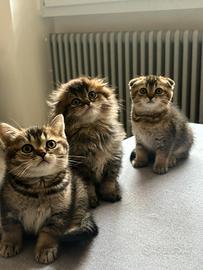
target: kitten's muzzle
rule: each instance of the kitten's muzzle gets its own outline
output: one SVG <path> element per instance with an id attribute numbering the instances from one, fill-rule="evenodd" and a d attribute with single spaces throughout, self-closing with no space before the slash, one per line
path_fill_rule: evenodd
<path id="1" fill-rule="evenodd" d="M 47 164 L 51 163 L 44 157 L 46 156 L 42 157 L 41 161 L 39 162 L 38 166 L 44 163 L 49 163 Z"/>
<path id="2" fill-rule="evenodd" d="M 83 104 L 85 105 L 83 106 L 88 105 L 88 106 L 92 103 L 88 100 L 85 100 Z"/>
<path id="3" fill-rule="evenodd" d="M 90 101 L 88 104 L 86 102 L 83 107 L 84 107 L 85 111 L 86 110 L 92 109 L 92 105 Z"/>
<path id="4" fill-rule="evenodd" d="M 46 154 L 46 152 L 42 151 L 38 152 L 37 151 L 37 155 L 41 156 L 43 158 L 43 160 Z"/>
<path id="5" fill-rule="evenodd" d="M 148 100 L 147 103 L 154 103 L 155 101 L 154 96 L 148 96 Z"/>

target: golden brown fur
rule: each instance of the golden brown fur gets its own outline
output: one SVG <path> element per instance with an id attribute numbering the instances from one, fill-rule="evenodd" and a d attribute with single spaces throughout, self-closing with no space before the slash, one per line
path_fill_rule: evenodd
<path id="1" fill-rule="evenodd" d="M 132 105 L 132 110 L 131 119 L 133 132 L 136 138 L 136 151 L 135 155 L 131 155 L 131 160 L 134 167 L 142 167 L 148 164 L 150 154 L 154 154 L 155 158 L 153 169 L 154 172 L 159 174 L 166 173 L 169 167 L 175 166 L 178 159 L 187 157 L 193 141 L 193 137 L 191 129 L 188 126 L 186 118 L 181 113 L 171 102 L 173 95 L 173 91 L 175 83 L 172 79 L 161 76 L 149 75 L 151 76 L 141 76 L 133 79 L 128 83 L 131 91 Z"/>
<path id="2" fill-rule="evenodd" d="M 72 169 L 80 175 L 88 186 L 89 201 L 92 207 L 96 207 L 99 202 L 99 197 L 105 200 L 112 201 L 116 201 L 121 198 L 117 179 L 121 163 L 122 150 L 121 149 L 121 142 L 125 135 L 122 126 L 118 121 L 118 103 L 114 91 L 103 80 L 95 78 L 80 77 L 62 85 L 59 89 L 51 94 L 49 104 L 51 108 L 51 118 L 60 113 L 64 115 L 67 139 L 70 145 L 70 157 L 75 161 L 71 163 Z"/>

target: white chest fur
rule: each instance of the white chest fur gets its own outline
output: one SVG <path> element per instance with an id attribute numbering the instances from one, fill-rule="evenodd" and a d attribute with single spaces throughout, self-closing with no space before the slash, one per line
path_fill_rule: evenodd
<path id="1" fill-rule="evenodd" d="M 98 153 L 97 154 L 95 159 L 94 170 L 96 172 L 96 176 L 98 180 L 100 178 L 103 171 L 106 160 L 106 156 L 105 153 L 100 152 Z"/>
<path id="2" fill-rule="evenodd" d="M 155 138 L 154 134 L 157 134 L 158 132 L 158 128 L 154 128 L 156 129 L 150 127 L 149 129 L 145 128 L 142 128 L 138 125 L 133 123 L 132 125 L 133 129 L 133 132 L 136 137 L 144 146 L 150 150 L 154 150 L 155 148 Z"/>
<path id="3" fill-rule="evenodd" d="M 104 151 L 98 151 L 95 157 L 95 163 L 93 167 L 94 171 L 96 172 L 96 176 L 99 181 L 100 179 L 104 169 L 104 167 L 106 163 L 112 156 L 112 154 L 107 150 L 109 149 L 104 149 Z"/>
<path id="4" fill-rule="evenodd" d="M 17 192 L 13 191 L 15 196 L 10 199 L 10 207 L 14 209 L 19 213 L 18 218 L 24 227 L 25 231 L 36 234 L 44 224 L 48 218 L 50 218 L 52 215 L 68 209 L 72 202 L 71 191 L 72 193 L 71 182 L 67 187 L 65 191 L 61 193 L 57 193 L 49 196 L 43 195 L 38 198 L 34 198 L 27 196 L 21 195 Z M 18 212 L 21 208 L 20 213 Z M 8 190 L 10 187 L 8 185 Z"/>
<path id="5" fill-rule="evenodd" d="M 30 206 L 22 212 L 21 217 L 21 221 L 26 231 L 34 233 L 37 233 L 38 231 L 45 221 L 51 214 L 51 208 L 44 205 L 41 205 L 38 207 L 34 205 L 32 206 Z"/>

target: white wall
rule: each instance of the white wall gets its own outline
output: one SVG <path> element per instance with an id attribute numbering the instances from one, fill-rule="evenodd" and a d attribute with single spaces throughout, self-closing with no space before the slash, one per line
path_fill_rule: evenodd
<path id="1" fill-rule="evenodd" d="M 45 103 L 51 80 L 48 45 L 47 38 L 48 32 L 52 32 L 50 20 L 45 20 L 40 17 L 39 1 L 25 0 L 0 0 L 0 16 L 1 20 L 0 27 L 0 86 L 0 121 L 5 121 L 14 124 L 14 120 L 25 127 L 34 124 L 41 124 L 47 121 L 47 107 Z"/>
<path id="2" fill-rule="evenodd" d="M 52 20 L 54 20 L 54 26 L 55 32 L 79 32 L 114 31 L 122 31 L 145 30 L 164 30 L 169 29 L 173 30 L 178 29 L 203 29 L 203 8 L 198 8 L 200 9 L 195 9 L 159 11 L 152 11 L 136 12 L 128 13 L 112 14 L 90 15 L 73 16 L 65 17 L 56 17 Z"/>

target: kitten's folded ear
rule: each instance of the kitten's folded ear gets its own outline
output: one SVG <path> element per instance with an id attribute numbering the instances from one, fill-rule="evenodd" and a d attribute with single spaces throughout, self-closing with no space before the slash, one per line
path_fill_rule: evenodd
<path id="1" fill-rule="evenodd" d="M 133 79 L 129 81 L 128 85 L 130 90 L 135 87 L 135 86 L 143 81 L 143 76 L 138 76 L 140 77 L 133 78 Z"/>
<path id="2" fill-rule="evenodd" d="M 2 140 L 6 145 L 8 144 L 16 138 L 19 133 L 19 130 L 16 128 L 8 124 L 4 123 L 0 123 L 0 136 Z"/>
<path id="3" fill-rule="evenodd" d="M 166 78 L 170 88 L 173 90 L 175 86 L 175 82 L 170 78 L 166 77 L 168 78 Z"/>
<path id="4" fill-rule="evenodd" d="M 66 137 L 65 133 L 65 129 L 64 118 L 62 114 L 58 114 L 60 115 L 55 116 L 53 120 L 51 121 L 50 126 L 51 127 L 61 136 L 64 137 Z"/>
<path id="5" fill-rule="evenodd" d="M 135 79 L 130 80 L 128 84 L 129 88 L 132 89 L 136 83 L 136 82 L 138 78 L 133 78 Z"/>

